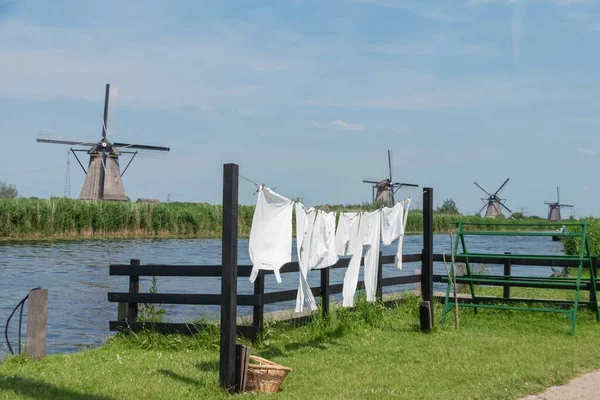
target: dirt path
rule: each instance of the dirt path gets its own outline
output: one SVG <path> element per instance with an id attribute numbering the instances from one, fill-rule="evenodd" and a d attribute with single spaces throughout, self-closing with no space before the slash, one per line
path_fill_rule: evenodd
<path id="1" fill-rule="evenodd" d="M 528 396 L 520 400 L 595 400 L 600 399 L 600 370 L 598 370 L 574 379 L 567 384 L 562 386 L 554 386 L 549 388 L 541 394 Z"/>

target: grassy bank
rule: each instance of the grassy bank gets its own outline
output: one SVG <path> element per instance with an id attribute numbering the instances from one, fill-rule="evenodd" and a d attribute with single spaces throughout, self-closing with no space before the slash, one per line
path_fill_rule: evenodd
<path id="1" fill-rule="evenodd" d="M 54 198 L 49 200 L 39 199 L 0 199 L 0 238 L 106 237 L 143 237 L 147 236 L 176 237 L 198 237 L 217 238 L 221 236 L 222 206 L 203 203 L 173 203 L 151 204 L 120 202 L 91 202 L 62 198 Z M 493 220 L 470 216 L 434 214 L 434 228 L 436 232 L 447 232 L 455 228 L 456 223 L 459 219 L 470 222 L 486 222 L 482 229 L 497 229 Z M 243 237 L 249 235 L 254 209 L 254 205 L 239 205 L 239 235 Z M 422 230 L 423 216 L 421 210 L 412 210 L 409 215 L 407 226 L 409 232 L 416 233 Z M 372 209 L 370 205 L 339 206 L 322 206 L 333 211 L 355 211 Z M 523 221 L 501 220 L 503 222 L 515 223 Z"/>
<path id="2" fill-rule="evenodd" d="M 220 237 L 222 220 L 222 206 L 203 203 L 177 203 L 151 204 L 120 202 L 90 202 L 61 198 L 54 198 L 49 200 L 33 199 L 0 200 L 0 237 L 7 238 L 69 237 L 128 236 L 175 236 Z M 254 207 L 241 205 L 239 209 L 239 235 L 248 235 L 250 228 Z"/>
<path id="3" fill-rule="evenodd" d="M 280 325 L 270 325 L 262 342 L 253 346 L 253 352 L 293 368 L 278 395 L 249 394 L 244 397 L 299 399 L 327 398 L 334 399 L 356 398 L 449 399 L 515 399 L 567 381 L 575 376 L 599 367 L 600 326 L 589 312 L 580 312 L 577 336 L 569 337 L 569 324 L 563 315 L 483 310 L 476 317 L 471 310 L 462 310 L 461 329 L 458 333 L 451 326 L 436 329 L 431 335 L 418 332 L 418 302 L 413 299 L 392 310 L 360 304 L 355 311 L 336 310 L 330 321 L 317 320 L 305 327 L 293 329 Z M 216 330 L 192 338 L 147 334 L 119 338 L 98 349 L 70 355 L 54 355 L 38 363 L 19 357 L 0 363 L 0 399 L 104 399 L 231 398 L 218 388 L 218 338 Z M 438 307 L 435 318 L 441 315 Z"/>

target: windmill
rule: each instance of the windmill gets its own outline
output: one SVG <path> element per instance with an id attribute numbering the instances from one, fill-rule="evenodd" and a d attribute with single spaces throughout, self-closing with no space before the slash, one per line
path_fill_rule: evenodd
<path id="1" fill-rule="evenodd" d="M 86 176 L 79 198 L 81 200 L 103 200 L 128 201 L 121 179 L 140 149 L 144 151 L 170 151 L 169 147 L 164 147 L 122 143 L 113 143 L 107 139 L 110 84 L 106 85 L 102 134 L 102 139 L 97 142 L 87 141 L 65 140 L 50 138 L 38 137 L 37 142 L 46 143 L 63 144 L 75 146 L 85 146 L 89 149 L 71 148 L 70 152 L 74 155 Z M 120 169 L 119 157 L 123 154 L 132 154 L 131 158 L 122 173 Z M 87 170 L 85 169 L 76 152 L 87 152 L 90 157 Z"/>
<path id="2" fill-rule="evenodd" d="M 419 187 L 415 184 L 397 182 L 393 182 L 392 176 L 391 155 L 390 149 L 388 151 L 388 156 L 389 178 L 378 181 L 372 180 L 363 180 L 362 182 L 372 184 L 373 202 L 387 206 L 395 204 L 394 195 L 402 186 L 413 187 Z"/>
<path id="3" fill-rule="evenodd" d="M 497 191 L 492 194 L 490 193 L 480 185 L 476 182 L 473 183 L 484 192 L 489 197 L 481 199 L 484 203 L 483 207 L 479 210 L 478 214 L 482 214 L 480 213 L 486 208 L 485 218 L 494 218 L 502 214 L 502 208 L 505 208 L 508 212 L 512 213 L 512 211 L 506 207 L 503 202 L 507 199 L 501 199 L 498 195 L 501 190 L 502 190 L 509 180 L 509 178 L 507 178 Z"/>
<path id="4" fill-rule="evenodd" d="M 561 211 L 560 211 L 562 207 L 568 207 L 573 208 L 575 205 L 563 204 L 560 203 L 560 197 L 559 188 L 557 185 L 557 202 L 544 202 L 544 204 L 548 205 L 548 215 L 547 219 L 550 221 L 557 221 L 561 220 Z"/>

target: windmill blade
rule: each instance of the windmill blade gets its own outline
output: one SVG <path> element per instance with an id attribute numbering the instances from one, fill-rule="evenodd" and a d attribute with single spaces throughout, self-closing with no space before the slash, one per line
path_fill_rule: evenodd
<path id="1" fill-rule="evenodd" d="M 508 212 L 512 213 L 512 212 L 508 207 L 503 204 L 505 203 L 499 202 L 501 206 L 507 210 Z"/>
<path id="2" fill-rule="evenodd" d="M 113 143 L 114 148 L 115 147 L 120 147 L 130 149 L 144 150 L 159 151 L 170 151 L 169 147 L 154 146 L 144 145 L 133 144 L 121 143 Z"/>
<path id="3" fill-rule="evenodd" d="M 555 202 L 552 202 L 544 201 L 544 204 L 549 205 L 555 204 Z"/>
<path id="4" fill-rule="evenodd" d="M 392 151 L 388 150 L 388 157 L 389 175 L 389 179 L 391 183 L 392 181 L 392 174 L 391 157 L 391 152 Z"/>
<path id="5" fill-rule="evenodd" d="M 66 140 L 49 139 L 37 138 L 36 141 L 42 143 L 63 144 L 71 145 L 88 146 L 94 146 L 98 144 L 97 142 L 81 142 Z"/>
<path id="6" fill-rule="evenodd" d="M 487 203 L 486 205 L 485 203 L 479 211 L 478 214 L 481 214 L 483 210 L 487 207 Z"/>
<path id="7" fill-rule="evenodd" d="M 399 182 L 396 182 L 391 185 L 395 186 L 404 187 L 404 186 L 409 187 L 419 187 L 419 185 L 415 184 Z"/>
<path id="8" fill-rule="evenodd" d="M 560 197 L 559 188 L 557 185 L 557 203 L 561 204 L 560 203 Z"/>
<path id="9" fill-rule="evenodd" d="M 574 207 L 574 205 L 564 204 L 559 204 L 559 207 Z"/>
<path id="10" fill-rule="evenodd" d="M 379 182 L 380 181 L 366 180 L 362 180 L 363 183 L 365 183 L 378 184 Z"/>
<path id="11" fill-rule="evenodd" d="M 488 195 L 491 196 L 492 196 L 489 192 L 476 182 L 473 183 Z"/>
<path id="12" fill-rule="evenodd" d="M 506 180 L 501 186 L 494 194 L 495 195 L 497 195 L 504 187 L 508 182 L 510 178 L 507 178 Z"/>

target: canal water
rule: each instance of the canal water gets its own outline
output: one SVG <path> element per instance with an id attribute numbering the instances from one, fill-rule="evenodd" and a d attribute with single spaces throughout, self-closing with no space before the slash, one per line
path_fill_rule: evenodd
<path id="1" fill-rule="evenodd" d="M 108 265 L 112 263 L 128 263 L 131 258 L 139 258 L 142 264 L 221 264 L 221 241 L 216 239 L 85 239 L 79 240 L 0 242 L 0 324 L 3 333 L 6 321 L 12 310 L 30 289 L 40 286 L 49 289 L 47 347 L 49 353 L 75 352 L 83 348 L 96 346 L 102 343 L 112 334 L 108 329 L 108 321 L 116 319 L 117 304 L 107 302 L 107 291 L 128 291 L 128 277 L 109 276 Z M 502 253 L 506 251 L 524 254 L 562 254 L 561 242 L 552 242 L 550 237 L 492 237 L 474 236 L 466 239 L 469 252 L 489 252 Z M 220 289 L 220 278 L 184 278 L 158 277 L 158 291 L 162 293 L 218 293 Z M 167 311 L 165 319 L 172 322 L 190 322 L 203 317 L 213 319 L 218 317 L 219 306 L 163 305 Z M 298 288 L 298 273 L 281 274 L 284 282 L 277 284 L 272 274 L 267 277 L 265 287 L 266 292 Z M 404 239 L 404 254 L 420 253 L 422 248 L 422 235 L 410 235 Z M 384 266 L 384 277 L 414 274 L 420 263 L 409 263 L 399 272 L 391 265 Z M 434 253 L 450 252 L 449 235 L 434 235 Z M 515 275 L 525 273 L 546 276 L 552 272 L 547 267 L 512 267 Z M 247 238 L 239 241 L 239 264 L 250 264 Z M 9 326 L 9 336 L 14 349 L 17 342 L 18 312 Z M 331 270 L 331 284 L 343 283 L 345 269 Z M 239 278 L 239 293 L 252 293 L 252 287 L 247 278 Z M 266 311 L 293 308 L 293 301 L 266 306 Z M 311 286 L 319 284 L 320 273 L 314 271 L 308 275 Z M 395 255 L 396 243 L 380 249 L 384 255 Z M 0 361 L 7 354 L 7 348 L 3 335 L 0 341 Z M 413 285 L 384 288 L 384 293 L 396 290 L 411 290 Z M 151 278 L 141 277 L 141 290 L 147 292 Z M 444 264 L 436 263 L 434 273 L 445 274 Z M 251 313 L 251 307 L 239 307 L 239 315 Z M 501 267 L 490 267 L 489 273 L 501 273 Z M 438 285 L 435 290 L 444 290 L 445 286 Z"/>

